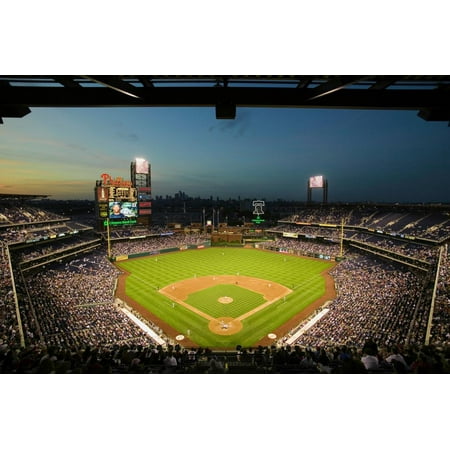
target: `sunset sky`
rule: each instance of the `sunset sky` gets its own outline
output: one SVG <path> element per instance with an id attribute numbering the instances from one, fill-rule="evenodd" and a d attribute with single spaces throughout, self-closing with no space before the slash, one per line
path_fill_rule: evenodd
<path id="1" fill-rule="evenodd" d="M 252 108 L 237 108 L 236 120 L 216 120 L 214 108 L 33 108 L 31 113 L 20 119 L 6 119 L 0 130 L 0 193 L 45 194 L 55 199 L 92 199 L 95 182 L 103 172 L 129 179 L 129 164 L 136 157 L 145 157 L 152 165 L 153 195 L 171 195 L 180 190 L 191 196 L 230 198 L 263 197 L 269 200 L 279 198 L 302 201 L 306 199 L 306 183 L 309 176 L 323 174 L 329 181 L 329 201 L 446 202 L 450 202 L 450 191 L 447 185 L 450 168 L 450 129 L 445 122 L 427 122 L 419 118 L 416 111 L 388 111 Z M 313 195 L 321 196 L 317 189 Z"/>
<path id="2" fill-rule="evenodd" d="M 103 172 L 129 179 L 129 163 L 136 157 L 144 157 L 151 162 L 153 195 L 171 195 L 180 190 L 191 196 L 283 198 L 302 201 L 306 199 L 306 184 L 309 176 L 323 174 L 329 181 L 329 201 L 450 202 L 448 175 L 450 171 L 450 129 L 447 122 L 427 122 L 417 117 L 417 111 L 394 111 L 249 108 L 237 108 L 236 120 L 216 120 L 214 108 L 32 108 L 32 112 L 21 119 L 6 118 L 0 128 L 0 193 L 45 194 L 57 199 L 92 199 L 95 182 Z M 321 2 L 320 13 L 314 4 L 299 5 L 296 1 L 280 0 L 274 10 L 272 1 L 258 1 L 257 15 L 252 2 L 229 2 L 225 8 L 207 1 L 161 3 L 146 9 L 145 2 L 136 2 L 133 20 L 125 20 L 119 3 L 114 1 L 105 9 L 103 2 L 88 2 L 89 14 L 81 8 L 70 12 L 71 21 L 54 19 L 58 13 L 52 0 L 37 3 L 29 2 L 25 16 L 22 3 L 9 4 L 2 27 L 5 36 L 14 36 L 2 50 L 3 74 L 393 74 L 449 74 L 446 15 L 440 13 L 442 1 L 430 0 L 425 9 L 422 2 L 412 1 L 407 5 L 389 2 L 389 10 L 370 8 L 370 13 L 355 0 Z M 17 33 L 17 19 L 27 33 Z"/>

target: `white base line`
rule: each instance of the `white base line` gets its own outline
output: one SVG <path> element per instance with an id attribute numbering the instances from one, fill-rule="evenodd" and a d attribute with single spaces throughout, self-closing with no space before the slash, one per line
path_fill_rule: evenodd
<path id="1" fill-rule="evenodd" d="M 289 345 L 296 341 L 296 339 L 310 328 L 327 313 L 329 312 L 329 308 L 324 308 L 321 312 L 317 314 L 314 318 L 309 321 L 299 330 L 284 343 L 287 345 Z"/>
<path id="2" fill-rule="evenodd" d="M 123 312 L 135 323 L 154 340 L 159 344 L 163 345 L 166 342 L 160 338 L 155 332 L 144 323 L 141 321 L 130 312 L 124 308 L 120 308 L 122 312 Z"/>

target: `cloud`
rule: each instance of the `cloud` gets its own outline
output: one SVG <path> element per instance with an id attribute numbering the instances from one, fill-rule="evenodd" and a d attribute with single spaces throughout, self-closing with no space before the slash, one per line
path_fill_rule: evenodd
<path id="1" fill-rule="evenodd" d="M 78 144 L 70 143 L 66 143 L 65 146 L 75 150 L 84 151 L 82 152 L 87 152 L 88 150 L 88 148 L 84 146 L 82 146 Z"/>
<path id="2" fill-rule="evenodd" d="M 138 142 L 139 140 L 139 136 L 135 133 L 125 133 L 121 131 L 118 131 L 116 134 L 119 138 L 128 142 Z"/>
<path id="3" fill-rule="evenodd" d="M 208 130 L 209 132 L 218 131 L 224 133 L 230 133 L 235 138 L 244 136 L 251 122 L 251 115 L 249 111 L 239 109 L 234 120 L 230 119 L 224 119 L 216 120 L 216 124 L 209 127 Z"/>

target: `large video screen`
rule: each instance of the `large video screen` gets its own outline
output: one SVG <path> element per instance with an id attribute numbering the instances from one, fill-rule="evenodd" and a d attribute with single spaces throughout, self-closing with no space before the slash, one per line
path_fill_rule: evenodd
<path id="1" fill-rule="evenodd" d="M 138 215 L 138 209 L 137 202 L 109 202 L 109 219 L 135 219 Z"/>
<path id="2" fill-rule="evenodd" d="M 324 187 L 323 180 L 323 176 L 321 175 L 317 175 L 319 176 L 313 176 L 309 178 L 309 187 L 312 188 L 322 188 Z"/>
<path id="3" fill-rule="evenodd" d="M 142 158 L 136 158 L 136 173 L 141 174 L 148 174 L 149 170 L 149 165 L 148 161 Z"/>

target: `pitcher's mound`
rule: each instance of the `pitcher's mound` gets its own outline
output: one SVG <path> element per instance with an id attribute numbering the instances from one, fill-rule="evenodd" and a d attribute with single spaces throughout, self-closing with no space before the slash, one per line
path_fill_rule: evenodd
<path id="1" fill-rule="evenodd" d="M 220 317 L 209 322 L 209 327 L 210 331 L 220 335 L 231 335 L 239 332 L 243 328 L 243 324 L 240 320 L 229 317 Z"/>
<path id="2" fill-rule="evenodd" d="M 225 296 L 224 297 L 220 297 L 218 300 L 218 302 L 225 304 L 228 304 L 233 302 L 233 298 Z"/>

